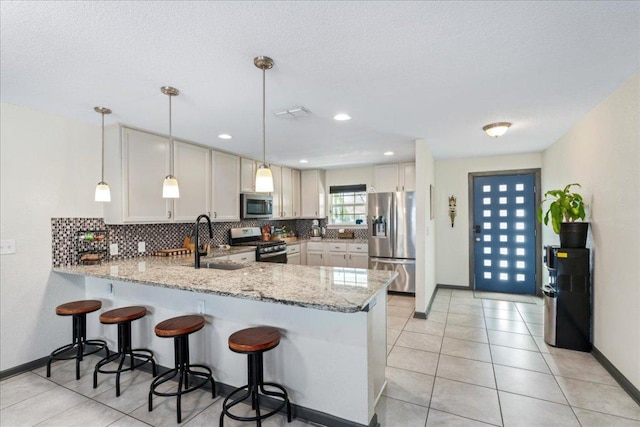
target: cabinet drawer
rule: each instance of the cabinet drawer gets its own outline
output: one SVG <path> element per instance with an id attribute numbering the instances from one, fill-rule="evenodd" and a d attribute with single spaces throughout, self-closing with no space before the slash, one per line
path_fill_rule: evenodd
<path id="1" fill-rule="evenodd" d="M 300 245 L 298 244 L 294 244 L 296 245 L 287 245 L 287 254 L 293 254 L 300 253 Z"/>
<path id="2" fill-rule="evenodd" d="M 324 249 L 324 243 L 322 242 L 308 242 L 307 245 L 307 251 L 323 251 Z"/>
<path id="3" fill-rule="evenodd" d="M 346 252 L 347 248 L 347 244 L 345 243 L 327 243 L 330 252 Z"/>
<path id="4" fill-rule="evenodd" d="M 351 253 L 368 253 L 368 244 L 366 243 L 349 243 L 348 246 L 348 251 Z"/>
<path id="5" fill-rule="evenodd" d="M 253 262 L 255 261 L 255 252 L 247 252 L 243 253 L 240 253 L 227 256 L 230 261 L 238 262 L 242 263 Z"/>

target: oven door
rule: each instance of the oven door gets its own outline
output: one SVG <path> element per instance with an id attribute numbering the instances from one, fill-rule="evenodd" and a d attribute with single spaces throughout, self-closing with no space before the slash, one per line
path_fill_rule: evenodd
<path id="1" fill-rule="evenodd" d="M 258 254 L 258 258 L 257 261 L 260 262 L 283 263 L 287 263 L 287 251 L 285 251 L 263 254 Z"/>

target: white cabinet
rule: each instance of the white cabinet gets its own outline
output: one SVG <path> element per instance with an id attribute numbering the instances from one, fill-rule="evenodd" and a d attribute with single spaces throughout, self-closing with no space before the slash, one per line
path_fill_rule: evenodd
<path id="1" fill-rule="evenodd" d="M 368 268 L 368 243 L 323 242 L 308 242 L 306 251 L 307 259 L 307 265 L 322 265 L 332 267 Z"/>
<path id="2" fill-rule="evenodd" d="M 324 243 L 320 242 L 307 242 L 307 249 L 306 253 L 307 259 L 307 265 L 314 266 L 324 266 L 325 264 L 324 247 Z"/>
<path id="3" fill-rule="evenodd" d="M 322 218 L 326 217 L 326 212 L 325 208 L 326 204 L 325 175 L 325 171 L 321 170 L 306 170 L 301 172 L 301 217 L 306 218 Z"/>
<path id="4" fill-rule="evenodd" d="M 281 187 L 282 177 L 282 167 L 275 165 L 269 165 L 272 173 L 274 190 L 271 194 L 273 198 L 272 201 L 272 219 L 278 219 L 282 218 L 282 191 Z"/>
<path id="5" fill-rule="evenodd" d="M 301 255 L 300 250 L 301 252 L 300 244 L 291 244 L 287 245 L 287 263 L 289 264 L 300 265 L 301 263 Z"/>
<path id="6" fill-rule="evenodd" d="M 234 155 L 216 151 L 212 151 L 212 191 L 210 212 L 210 216 L 213 221 L 240 221 L 240 158 Z"/>
<path id="7" fill-rule="evenodd" d="M 210 196 L 211 193 L 209 179 L 211 172 L 210 153 L 210 149 L 196 145 L 174 140 L 174 174 L 178 180 L 180 188 L 180 198 L 173 200 L 174 208 L 174 221 L 194 221 L 198 215 L 209 212 Z"/>
<path id="8" fill-rule="evenodd" d="M 347 266 L 355 268 L 368 268 L 368 243 L 348 243 L 347 246 L 348 257 L 347 260 Z"/>
<path id="9" fill-rule="evenodd" d="M 292 172 L 291 168 L 283 167 L 281 169 L 281 193 L 280 191 L 281 200 L 280 209 L 282 218 L 291 218 L 294 216 L 293 211 L 293 203 L 292 199 L 293 193 Z"/>
<path id="10" fill-rule="evenodd" d="M 415 163 L 403 163 L 399 164 L 393 164 L 379 165 L 375 166 L 375 186 L 376 192 L 414 191 L 416 179 L 415 176 Z"/>
<path id="11" fill-rule="evenodd" d="M 258 163 L 254 160 L 249 159 L 245 158 L 241 158 L 240 165 L 241 163 L 241 193 L 250 193 L 255 192 L 255 179 Z"/>
<path id="12" fill-rule="evenodd" d="M 291 200 L 291 210 L 293 218 L 299 218 L 301 214 L 301 202 L 300 204 L 301 196 L 301 174 L 299 170 L 293 169 L 291 171 L 291 189 L 292 193 Z"/>
<path id="13" fill-rule="evenodd" d="M 241 263 L 255 262 L 255 252 L 251 251 L 253 252 L 245 252 L 234 254 L 228 256 L 228 260 Z"/>
<path id="14" fill-rule="evenodd" d="M 300 212 L 299 204 L 300 196 L 300 171 L 295 170 L 285 167 L 271 165 L 274 184 L 273 201 L 273 219 L 288 219 L 298 217 Z"/>
<path id="15" fill-rule="evenodd" d="M 338 267 L 347 267 L 347 243 L 325 243 L 325 247 L 328 251 L 327 266 Z"/>

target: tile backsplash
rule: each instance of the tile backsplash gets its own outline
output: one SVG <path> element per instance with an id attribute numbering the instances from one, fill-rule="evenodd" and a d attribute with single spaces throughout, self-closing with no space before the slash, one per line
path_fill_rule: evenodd
<path id="1" fill-rule="evenodd" d="M 79 264 L 79 252 L 84 249 L 106 249 L 106 257 L 112 259 L 132 258 L 151 254 L 162 249 L 177 248 L 182 247 L 184 237 L 189 236 L 193 233 L 194 223 L 106 225 L 102 218 L 51 218 L 52 232 L 52 266 Z M 229 229 L 237 227 L 261 226 L 269 224 L 279 226 L 286 226 L 288 230 L 293 230 L 299 238 L 309 238 L 311 233 L 312 220 L 297 219 L 280 221 L 272 220 L 248 220 L 237 222 L 212 222 L 214 237 L 210 240 L 205 224 L 201 223 L 199 229 L 199 241 L 211 243 L 215 245 L 229 243 Z M 107 235 L 106 241 L 101 242 L 80 242 L 78 238 L 78 232 L 88 230 L 105 230 Z M 110 243 L 117 243 L 119 255 L 115 256 L 110 256 L 108 251 Z M 367 238 L 367 229 L 355 229 L 355 238 Z M 327 229 L 326 238 L 338 238 L 338 229 Z M 145 253 L 138 253 L 138 242 L 145 242 Z M 320 220 L 320 226 L 326 226 L 326 220 Z"/>

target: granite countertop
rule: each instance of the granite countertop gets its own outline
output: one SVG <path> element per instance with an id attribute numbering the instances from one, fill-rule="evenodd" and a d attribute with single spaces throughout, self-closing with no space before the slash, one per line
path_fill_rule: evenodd
<path id="1" fill-rule="evenodd" d="M 272 263 L 249 262 L 244 268 L 233 270 L 224 270 L 203 268 L 195 270 L 192 256 L 181 256 L 177 257 L 145 257 L 107 262 L 97 265 L 62 266 L 53 268 L 53 272 L 110 279 L 195 292 L 215 294 L 225 296 L 284 304 L 337 312 L 354 313 L 366 309 L 369 303 L 378 291 L 387 287 L 398 276 L 395 272 L 336 267 L 322 267 Z M 201 258 L 202 262 L 213 261 L 213 256 Z M 229 261 L 222 261 L 227 264 L 239 265 Z"/>
<path id="2" fill-rule="evenodd" d="M 228 246 L 224 248 L 214 247 L 213 246 L 210 250 L 207 257 L 217 257 L 236 254 L 241 253 L 248 253 L 256 251 L 256 246 Z M 190 256 L 193 258 L 193 255 Z"/>
<path id="3" fill-rule="evenodd" d="M 296 241 L 292 241 L 288 242 L 289 245 L 302 243 L 307 242 L 316 242 L 337 243 L 348 243 L 365 244 L 369 243 L 367 239 L 350 239 L 328 238 L 323 238 L 319 240 L 313 240 L 309 238 L 297 239 Z"/>

